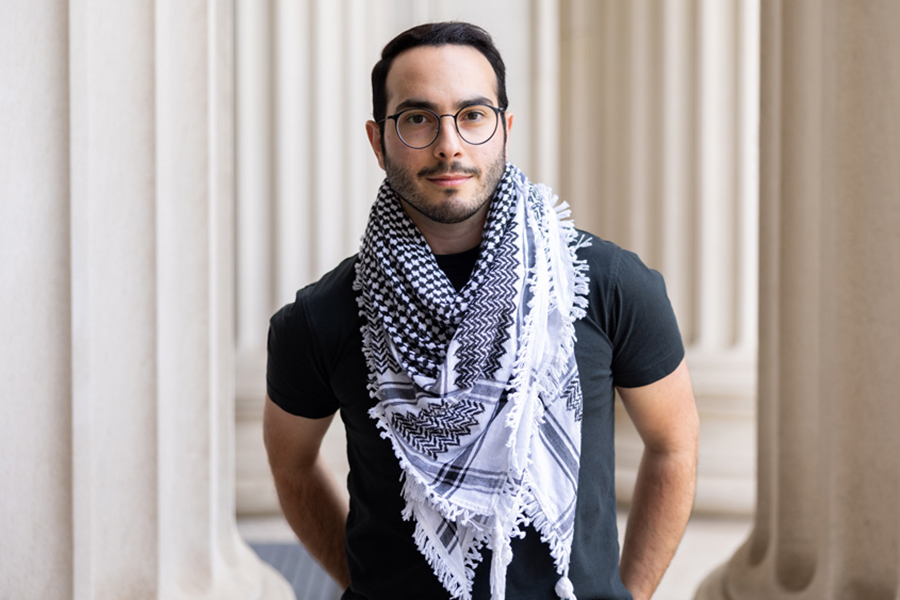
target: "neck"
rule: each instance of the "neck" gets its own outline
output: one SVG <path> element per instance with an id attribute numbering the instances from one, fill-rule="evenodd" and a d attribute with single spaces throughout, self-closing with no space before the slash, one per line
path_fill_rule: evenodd
<path id="1" fill-rule="evenodd" d="M 438 255 L 457 254 L 471 249 L 480 244 L 487 214 L 490 203 L 486 203 L 478 212 L 464 221 L 450 224 L 437 222 L 429 219 L 414 209 L 407 206 L 406 201 L 401 201 L 402 206 L 413 222 L 422 234 L 434 254 Z"/>

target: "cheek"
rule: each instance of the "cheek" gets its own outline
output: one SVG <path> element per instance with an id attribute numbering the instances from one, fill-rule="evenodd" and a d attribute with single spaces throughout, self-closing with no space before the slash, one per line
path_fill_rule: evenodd
<path id="1" fill-rule="evenodd" d="M 422 150 L 415 150 L 408 147 L 397 139 L 396 142 L 388 141 L 386 143 L 385 153 L 387 158 L 395 167 L 410 170 L 417 170 L 423 166 Z"/>
<path id="2" fill-rule="evenodd" d="M 501 158 L 505 158 L 508 152 L 508 143 L 503 138 L 502 131 L 498 131 L 496 135 L 487 144 L 477 147 L 477 152 L 474 156 L 477 161 L 483 165 L 493 163 Z"/>

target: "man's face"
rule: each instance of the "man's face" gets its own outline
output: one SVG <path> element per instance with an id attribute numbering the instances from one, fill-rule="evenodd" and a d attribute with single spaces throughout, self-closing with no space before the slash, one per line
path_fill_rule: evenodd
<path id="1" fill-rule="evenodd" d="M 491 197 L 504 171 L 506 159 L 506 142 L 502 123 L 492 138 L 482 145 L 471 145 L 460 138 L 450 117 L 441 118 L 440 134 L 433 144 L 423 149 L 414 149 L 405 145 L 397 135 L 393 120 L 385 121 L 383 141 L 376 123 L 370 121 L 367 125 L 370 142 L 391 185 L 404 201 L 404 207 L 415 223 L 423 218 L 436 223 L 459 223 L 471 218 L 484 217 Z M 386 80 L 388 116 L 407 108 L 428 108 L 439 114 L 454 114 L 462 107 L 473 104 L 498 105 L 495 73 L 487 59 L 474 47 L 455 45 L 415 47 L 400 54 L 394 59 Z M 502 114 L 509 128 L 513 117 Z"/>

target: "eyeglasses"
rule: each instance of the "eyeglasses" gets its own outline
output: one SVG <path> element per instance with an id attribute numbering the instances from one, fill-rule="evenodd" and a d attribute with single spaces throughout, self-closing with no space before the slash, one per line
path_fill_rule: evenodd
<path id="1" fill-rule="evenodd" d="M 411 108 L 386 117 L 381 122 L 393 118 L 398 136 L 403 143 L 412 149 L 423 149 L 431 145 L 439 137 L 443 117 L 452 117 L 458 134 L 463 140 L 472 145 L 482 145 L 492 138 L 497 129 L 500 115 L 505 110 L 490 105 L 476 104 L 461 108 L 457 113 L 440 115 L 428 109 L 420 108 Z"/>

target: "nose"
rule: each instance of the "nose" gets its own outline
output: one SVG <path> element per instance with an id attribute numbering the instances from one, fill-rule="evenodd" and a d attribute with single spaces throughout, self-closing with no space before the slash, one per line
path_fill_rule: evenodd
<path id="1" fill-rule="evenodd" d="M 433 145 L 433 152 L 436 157 L 443 159 L 447 159 L 460 156 L 462 153 L 462 141 L 456 129 L 454 114 L 440 115 L 441 125 L 439 129 L 438 136 Z M 450 121 L 444 121 L 444 117 L 448 117 Z"/>

